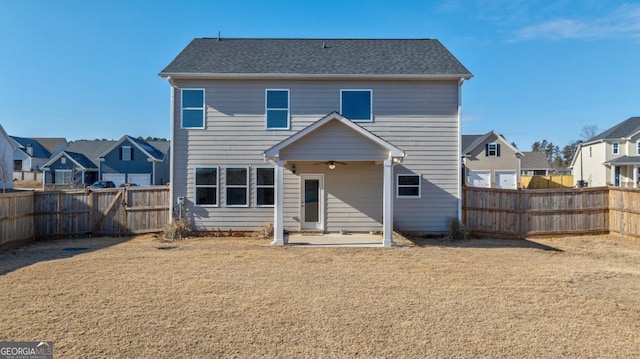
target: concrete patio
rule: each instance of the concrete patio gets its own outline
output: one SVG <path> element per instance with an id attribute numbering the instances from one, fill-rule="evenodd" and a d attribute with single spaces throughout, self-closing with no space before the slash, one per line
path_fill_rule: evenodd
<path id="1" fill-rule="evenodd" d="M 357 233 L 350 233 L 346 234 L 336 233 L 310 233 L 292 233 L 285 235 L 285 242 L 287 246 L 323 247 L 383 247 L 381 234 Z"/>

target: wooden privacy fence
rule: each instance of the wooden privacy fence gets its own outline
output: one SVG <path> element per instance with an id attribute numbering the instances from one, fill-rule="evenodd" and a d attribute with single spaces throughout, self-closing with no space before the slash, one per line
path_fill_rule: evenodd
<path id="1" fill-rule="evenodd" d="M 532 190 L 511 190 L 468 188 L 463 188 L 463 221 L 470 231 L 478 234 L 505 237 L 520 237 L 540 235 L 556 235 L 609 233 L 610 214 L 609 207 L 609 188 L 603 188 Z"/>
<path id="2" fill-rule="evenodd" d="M 572 175 L 549 175 L 545 176 L 541 175 L 535 175 L 531 176 L 527 175 L 521 175 L 520 182 L 521 187 L 525 189 L 538 189 L 561 188 L 570 188 L 574 187 L 574 179 Z"/>
<path id="3" fill-rule="evenodd" d="M 611 232 L 631 237 L 640 238 L 640 190 L 636 189 L 630 189 L 610 187 L 609 196 L 609 227 Z"/>
<path id="4" fill-rule="evenodd" d="M 143 187 L 124 189 L 81 190 L 40 192 L 12 193 L 0 196 L 0 244 L 23 240 L 39 238 L 53 238 L 93 234 L 98 235 L 121 235 L 162 231 L 169 218 L 169 189 L 165 187 Z"/>

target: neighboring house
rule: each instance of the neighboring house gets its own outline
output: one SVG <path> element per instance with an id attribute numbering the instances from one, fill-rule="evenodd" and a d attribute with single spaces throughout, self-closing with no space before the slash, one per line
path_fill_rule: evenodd
<path id="1" fill-rule="evenodd" d="M 51 152 L 38 141 L 36 139 L 11 136 L 16 147 L 13 153 L 14 171 L 40 171 L 42 166 L 48 161 L 52 154 Z"/>
<path id="2" fill-rule="evenodd" d="M 493 131 L 491 131 L 483 135 L 462 135 L 462 165 L 465 170 L 466 177 L 465 184 L 471 187 L 492 188 L 513 189 L 517 189 L 520 181 L 521 161 L 523 153 L 519 151 L 502 136 Z"/>
<path id="3" fill-rule="evenodd" d="M 100 177 L 103 180 L 109 180 L 114 182 L 117 186 L 123 183 L 134 183 L 141 186 L 148 185 L 158 185 L 167 184 L 169 177 L 168 167 L 169 157 L 164 155 L 168 153 L 162 151 L 144 140 L 125 135 L 119 140 L 114 143 L 98 156 Z M 169 144 L 162 146 L 168 151 Z"/>
<path id="4" fill-rule="evenodd" d="M 171 205 L 184 204 L 194 230 L 236 229 L 248 231 L 258 229 L 271 220 L 274 225 L 274 244 L 283 245 L 285 231 L 350 232 L 382 232 L 382 244 L 391 246 L 393 228 L 403 231 L 426 233 L 445 232 L 450 218 L 460 216 L 461 196 L 459 160 L 461 85 L 473 75 L 436 39 L 200 39 L 193 40 L 160 74 L 171 86 Z"/>
<path id="5" fill-rule="evenodd" d="M 13 154 L 16 147 L 15 143 L 9 135 L 5 131 L 0 123 L 0 191 L 5 191 L 13 188 Z"/>
<path id="6" fill-rule="evenodd" d="M 523 156 L 521 159 L 521 165 L 520 163 L 521 171 L 521 175 L 530 175 L 528 176 L 539 175 L 545 176 L 551 174 L 553 170 L 552 166 L 550 165 L 545 152 L 539 151 L 531 151 L 527 152 L 522 152 Z"/>
<path id="7" fill-rule="evenodd" d="M 571 164 L 572 172 L 577 186 L 586 185 L 593 187 L 612 185 L 616 186 L 637 188 L 639 180 L 640 156 L 640 117 L 632 117 L 606 130 L 585 142 L 578 147 Z"/>
<path id="8" fill-rule="evenodd" d="M 44 184 L 67 185 L 88 185 L 94 182 L 98 179 L 98 168 L 96 164 L 83 154 L 66 150 L 64 150 L 51 158 L 42 168 L 44 172 Z"/>

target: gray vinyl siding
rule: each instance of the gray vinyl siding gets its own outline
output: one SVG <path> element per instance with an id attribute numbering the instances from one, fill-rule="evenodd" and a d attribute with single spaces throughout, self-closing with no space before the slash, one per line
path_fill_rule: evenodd
<path id="1" fill-rule="evenodd" d="M 177 87 L 174 91 L 174 140 L 175 160 L 173 166 L 174 197 L 186 196 L 195 226 L 200 229 L 220 229 L 252 230 L 273 219 L 273 208 L 255 208 L 255 166 L 265 166 L 262 152 L 330 113 L 340 109 L 340 89 L 371 89 L 373 93 L 373 123 L 357 123 L 408 154 L 402 165 L 396 166 L 396 171 L 422 174 L 422 197 L 418 199 L 394 199 L 394 224 L 401 230 L 423 232 L 445 232 L 447 219 L 456 216 L 459 196 L 458 157 L 459 136 L 458 111 L 458 81 L 188 81 L 174 80 Z M 329 231 L 345 229 L 346 222 L 354 223 L 352 227 L 361 230 L 379 229 L 382 217 L 382 165 L 371 162 L 365 166 L 380 175 L 369 176 L 369 181 L 353 177 L 351 182 L 334 183 L 331 176 L 324 177 L 327 196 L 326 224 Z M 219 207 L 198 207 L 193 205 L 195 167 L 251 166 L 250 186 L 251 190 L 250 206 L 246 208 L 225 208 L 224 203 L 224 185 L 219 185 Z M 265 130 L 265 92 L 267 88 L 290 89 L 291 130 Z M 205 129 L 180 129 L 180 88 L 204 88 L 207 112 Z M 299 175 L 304 171 L 323 172 L 315 168 L 307 169 L 308 163 L 301 163 L 295 176 L 287 170 L 284 193 L 285 198 L 284 211 L 285 229 L 299 230 L 299 204 L 300 190 Z M 380 187 L 380 194 L 364 204 L 354 200 L 340 200 L 337 194 L 364 186 Z M 327 127 L 314 135 L 318 138 L 329 135 L 331 128 Z M 364 142 L 352 145 L 357 149 L 372 145 Z M 224 173 L 220 170 L 219 183 L 224 184 Z M 295 151 L 296 144 L 286 150 Z M 358 218 L 358 211 L 365 213 Z"/>
<path id="2" fill-rule="evenodd" d="M 100 174 L 110 174 L 114 173 L 121 174 L 149 174 L 153 177 L 153 163 L 149 161 L 149 159 L 144 152 L 140 151 L 134 144 L 127 140 L 125 141 L 110 152 L 104 156 L 104 161 L 100 162 Z M 124 161 L 120 159 L 120 150 L 123 146 L 127 146 L 131 148 L 133 159 L 129 161 Z M 155 179 L 151 178 L 151 183 L 155 183 Z"/>

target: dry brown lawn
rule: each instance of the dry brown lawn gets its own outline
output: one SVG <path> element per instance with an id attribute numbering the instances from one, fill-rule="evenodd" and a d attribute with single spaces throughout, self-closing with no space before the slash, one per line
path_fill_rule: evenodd
<path id="1" fill-rule="evenodd" d="M 399 248 L 342 248 L 270 247 L 265 240 L 238 238 L 197 238 L 169 244 L 149 235 L 130 238 L 90 238 L 40 242 L 0 251 L 0 341 L 53 340 L 56 358 L 106 357 L 240 357 L 328 358 L 337 357 L 390 358 L 409 357 L 640 358 L 640 241 L 604 236 L 518 240 L 474 240 L 450 243 L 432 240 Z"/>

